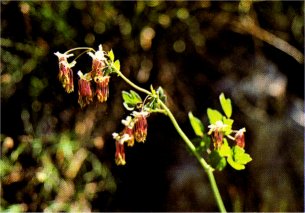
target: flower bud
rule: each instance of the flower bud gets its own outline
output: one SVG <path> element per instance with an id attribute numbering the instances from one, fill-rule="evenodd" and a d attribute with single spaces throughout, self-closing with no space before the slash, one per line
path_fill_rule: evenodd
<path id="1" fill-rule="evenodd" d="M 57 53 L 53 53 L 58 57 L 59 61 L 59 72 L 58 76 L 59 80 L 62 84 L 63 88 L 65 89 L 67 93 L 74 91 L 73 74 L 73 72 L 71 68 L 77 63 L 74 60 L 72 63 L 68 63 L 67 58 L 68 58 L 74 55 L 72 54 L 68 54 L 70 55 L 64 54 L 62 54 L 58 52 L 55 52 Z"/>

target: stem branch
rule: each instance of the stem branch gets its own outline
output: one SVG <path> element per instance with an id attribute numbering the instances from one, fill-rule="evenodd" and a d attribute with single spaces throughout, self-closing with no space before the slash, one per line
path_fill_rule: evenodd
<path id="1" fill-rule="evenodd" d="M 174 126 L 178 133 L 184 141 L 193 154 L 197 159 L 207 174 L 217 203 L 218 207 L 221 212 L 226 212 L 226 210 L 224 205 L 214 177 L 213 172 L 214 169 L 204 160 L 197 151 L 195 146 L 193 144 L 180 127 L 175 118 L 168 107 L 159 99 L 158 98 L 158 102 L 169 117 Z M 126 82 L 131 86 L 139 91 L 151 96 L 152 94 L 151 92 L 138 86 L 132 82 L 127 78 L 118 70 L 116 70 L 116 73 Z"/>
<path id="2" fill-rule="evenodd" d="M 221 212 L 226 212 L 225 206 L 224 205 L 217 185 L 214 177 L 213 172 L 214 169 L 200 156 L 196 150 L 195 146 L 193 144 L 185 134 L 180 127 L 175 118 L 167 106 L 160 100 L 159 101 L 159 102 L 162 107 L 167 113 L 167 114 L 172 122 L 177 131 L 193 154 L 197 159 L 207 174 L 213 191 L 217 204 Z"/>

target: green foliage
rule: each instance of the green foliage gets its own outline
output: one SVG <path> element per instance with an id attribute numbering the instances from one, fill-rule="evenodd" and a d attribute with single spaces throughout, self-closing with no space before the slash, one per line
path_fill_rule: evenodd
<path id="1" fill-rule="evenodd" d="M 207 109 L 207 113 L 209 120 L 210 124 L 214 124 L 218 121 L 222 121 L 223 116 L 222 115 L 218 110 L 214 110 L 214 109 L 209 108 Z"/>
<path id="2" fill-rule="evenodd" d="M 219 97 L 219 101 L 220 99 L 221 106 L 225 114 L 228 118 L 230 118 L 232 114 L 232 109 L 231 100 L 228 98 L 227 100 L 222 92 L 220 96 Z"/>
<path id="3" fill-rule="evenodd" d="M 210 153 L 209 158 L 209 162 L 213 168 L 217 169 L 217 170 L 221 171 L 225 168 L 227 163 L 226 164 L 226 159 L 220 155 L 218 150 L 214 150 Z"/>
<path id="4" fill-rule="evenodd" d="M 114 53 L 112 49 L 108 52 L 108 55 L 111 61 L 114 61 Z"/>
<path id="5" fill-rule="evenodd" d="M 137 105 L 142 103 L 142 100 L 138 93 L 134 92 L 136 91 L 130 90 L 130 92 L 122 91 L 122 97 L 124 102 L 123 103 L 124 107 L 128 110 L 131 111 L 135 109 Z"/>
<path id="6" fill-rule="evenodd" d="M 245 153 L 245 151 L 244 149 L 239 147 L 240 146 L 234 146 L 232 149 L 232 155 L 227 158 L 228 163 L 235 169 L 237 170 L 241 170 L 245 169 L 245 165 L 249 162 L 253 160 L 252 159 L 249 154 Z"/>
<path id="7" fill-rule="evenodd" d="M 199 119 L 192 114 L 192 112 L 189 112 L 188 115 L 191 125 L 194 131 L 197 136 L 203 137 L 204 133 L 204 127 L 201 121 L 199 120 L 201 119 Z"/>
<path id="8" fill-rule="evenodd" d="M 232 114 L 232 107 L 231 100 L 225 97 L 222 92 L 219 97 L 220 103 L 225 115 L 215 109 L 207 108 L 207 114 L 210 125 L 209 124 L 210 131 L 205 135 L 204 130 L 203 123 L 190 112 L 188 114 L 191 125 L 195 133 L 199 137 L 192 140 L 196 143 L 196 147 L 199 153 L 206 152 L 209 154 L 209 161 L 212 166 L 216 169 L 220 171 L 224 169 L 227 163 L 233 168 L 237 170 L 245 169 L 245 165 L 251 161 L 252 159 L 249 154 L 245 153 L 244 149 L 236 145 L 235 144 L 235 137 L 231 136 L 232 133 L 236 133 L 238 131 L 232 129 L 232 127 L 234 120 L 230 118 Z M 211 135 L 215 147 L 211 149 L 210 144 L 210 140 L 208 140 L 208 135 Z M 233 140 L 232 145 L 227 140 Z"/>

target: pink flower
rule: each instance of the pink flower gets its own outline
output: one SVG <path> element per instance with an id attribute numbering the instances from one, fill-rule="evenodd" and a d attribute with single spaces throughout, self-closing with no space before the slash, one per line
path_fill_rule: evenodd
<path id="1" fill-rule="evenodd" d="M 131 116 L 127 116 L 126 120 L 122 120 L 122 124 L 126 125 L 125 126 L 124 130 L 123 130 L 122 134 L 125 134 L 129 136 L 127 142 L 126 140 L 127 144 L 127 145 L 132 147 L 134 144 L 134 123 L 135 125 L 134 121 Z"/>
<path id="2" fill-rule="evenodd" d="M 91 89 L 90 80 L 87 76 L 89 75 L 85 74 L 87 75 L 82 75 L 82 74 L 79 70 L 79 73 L 78 73 L 80 76 L 81 77 L 78 82 L 78 96 L 79 94 L 78 102 L 82 108 L 89 104 L 89 103 L 93 101 L 93 94 Z"/>
<path id="3" fill-rule="evenodd" d="M 245 128 L 241 128 L 243 129 L 238 130 L 235 135 L 235 139 L 236 145 L 242 148 L 246 147 L 245 146 L 245 139 L 244 132 L 246 131 Z"/>
<path id="4" fill-rule="evenodd" d="M 96 91 L 97 97 L 100 102 L 106 102 L 109 96 L 109 84 L 110 76 L 102 76 L 100 77 L 95 77 L 94 79 L 96 83 Z"/>
<path id="5" fill-rule="evenodd" d="M 124 144 L 122 144 L 118 141 L 114 142 L 116 143 L 116 150 L 115 157 L 115 161 L 117 165 L 125 165 L 126 163 L 125 159 L 125 155 Z"/>
<path id="6" fill-rule="evenodd" d="M 88 53 L 91 58 L 93 59 L 92 64 L 92 73 L 93 77 L 94 77 L 101 74 L 105 66 L 107 59 L 106 60 L 104 52 L 102 46 L 103 45 L 99 45 L 99 50 L 94 53 L 94 54 L 91 52 Z"/>
<path id="7" fill-rule="evenodd" d="M 224 128 L 228 127 L 227 126 L 225 123 L 224 125 L 222 121 L 218 121 L 214 124 L 212 124 L 207 127 L 210 128 L 210 129 L 208 133 L 209 135 L 213 133 L 212 138 L 214 146 L 215 149 L 219 149 L 223 143 L 223 134 Z"/>
<path id="8" fill-rule="evenodd" d="M 72 54 L 62 54 L 58 52 L 55 52 L 57 53 L 53 53 L 58 57 L 59 61 L 59 72 L 58 77 L 62 85 L 65 89 L 67 93 L 74 91 L 73 74 L 73 72 L 71 68 L 77 63 L 74 60 L 72 63 L 68 63 L 67 58 L 68 58 L 74 55 Z"/>
<path id="9" fill-rule="evenodd" d="M 138 112 L 134 111 L 133 114 L 133 115 L 135 118 L 135 122 L 134 135 L 137 142 L 144 142 L 146 140 L 147 134 L 147 119 L 146 119 L 149 114 L 148 112 L 143 112 L 145 111 Z"/>
<path id="10" fill-rule="evenodd" d="M 113 137 L 116 141 L 115 142 L 116 146 L 115 161 L 117 165 L 125 165 L 126 163 L 125 158 L 125 154 L 124 143 L 129 140 L 129 135 L 125 134 L 112 133 Z"/>

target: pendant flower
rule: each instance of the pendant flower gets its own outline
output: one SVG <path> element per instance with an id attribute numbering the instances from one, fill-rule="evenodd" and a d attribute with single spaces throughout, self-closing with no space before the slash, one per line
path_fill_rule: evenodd
<path id="1" fill-rule="evenodd" d="M 93 101 L 93 95 L 90 82 L 90 75 L 87 74 L 83 75 L 80 70 L 78 73 L 78 74 L 80 77 L 79 81 L 78 82 L 78 96 L 79 94 L 78 102 L 82 108 L 89 104 L 89 103 Z"/>
<path id="2" fill-rule="evenodd" d="M 101 103 L 106 102 L 109 96 L 109 86 L 110 76 L 103 76 L 97 77 L 97 75 L 94 79 L 94 80 L 96 84 L 96 94 L 98 99 Z"/>
<path id="3" fill-rule="evenodd" d="M 124 142 L 128 141 L 130 138 L 128 134 L 124 134 L 112 133 L 113 137 L 116 141 L 115 142 L 116 146 L 115 161 L 117 165 L 124 165 L 126 164 L 125 155 Z"/>
<path id="4" fill-rule="evenodd" d="M 245 139 L 244 132 L 246 131 L 245 128 L 243 128 L 241 129 L 236 132 L 234 139 L 235 138 L 236 145 L 242 148 L 246 147 L 245 146 Z"/>
<path id="5" fill-rule="evenodd" d="M 127 145 L 132 147 L 134 144 L 134 124 L 135 124 L 131 116 L 127 116 L 126 120 L 122 120 L 122 124 L 126 125 L 125 126 L 124 131 L 123 129 L 123 134 L 127 134 L 129 137 L 129 139 L 127 141 Z"/>
<path id="6" fill-rule="evenodd" d="M 134 111 L 133 114 L 133 115 L 135 119 L 135 127 L 134 132 L 135 138 L 137 142 L 145 142 L 147 135 L 147 120 L 146 118 L 148 117 L 149 113 L 144 111 L 138 112 Z"/>
<path id="7" fill-rule="evenodd" d="M 102 72 L 105 66 L 107 59 L 105 57 L 105 52 L 103 50 L 102 45 L 99 45 L 99 50 L 97 51 L 93 54 L 92 52 L 88 52 L 89 56 L 93 59 L 92 64 L 92 75 L 93 79 L 97 74 L 102 74 Z"/>
<path id="8" fill-rule="evenodd" d="M 212 124 L 207 127 L 210 128 L 210 129 L 208 133 L 210 136 L 213 132 L 212 139 L 214 144 L 214 148 L 217 149 L 219 149 L 223 143 L 223 134 L 224 128 L 228 127 L 227 126 L 225 123 L 224 125 L 222 121 L 218 121 L 214 124 Z"/>
<path id="9" fill-rule="evenodd" d="M 68 63 L 67 58 L 68 58 L 74 55 L 72 54 L 64 54 L 57 52 L 53 54 L 55 54 L 58 58 L 59 62 L 59 72 L 58 77 L 63 87 L 67 93 L 73 92 L 74 90 L 73 76 L 73 72 L 71 68 L 76 65 L 76 61 L 71 62 L 73 63 Z"/>

